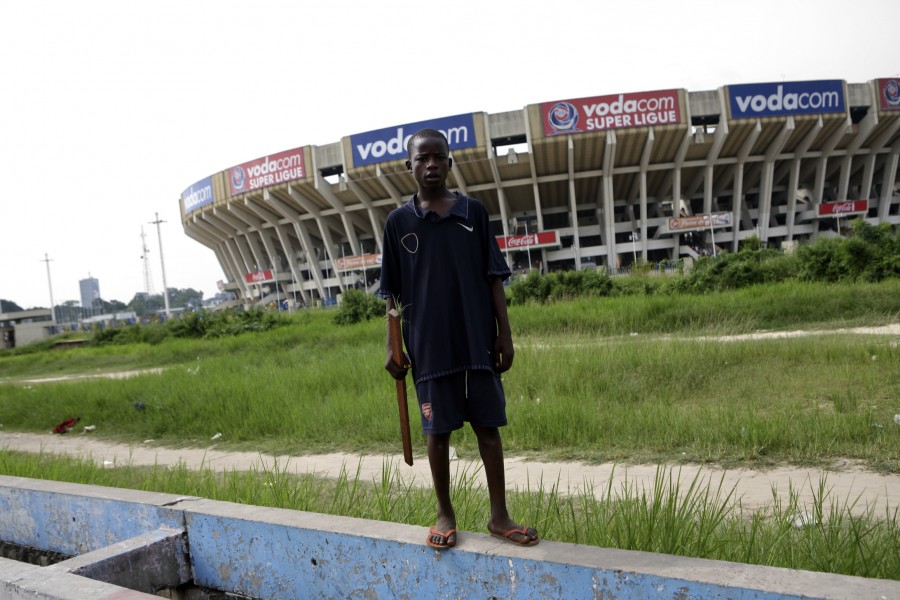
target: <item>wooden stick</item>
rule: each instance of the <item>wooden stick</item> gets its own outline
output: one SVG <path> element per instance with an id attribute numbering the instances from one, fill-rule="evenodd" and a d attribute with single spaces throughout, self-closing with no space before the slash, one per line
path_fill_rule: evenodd
<path id="1" fill-rule="evenodd" d="M 406 384 L 405 377 L 396 381 L 396 387 L 404 460 L 409 466 L 413 466 L 413 460 L 410 433 Z M 405 362 L 401 332 L 400 313 L 395 309 L 390 309 L 389 314 L 389 332 L 393 361 L 399 366 L 404 366 Z"/>

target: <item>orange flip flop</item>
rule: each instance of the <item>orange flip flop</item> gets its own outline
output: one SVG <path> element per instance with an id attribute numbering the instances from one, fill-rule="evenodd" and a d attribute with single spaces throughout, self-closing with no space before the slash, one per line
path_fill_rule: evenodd
<path id="1" fill-rule="evenodd" d="M 535 529 L 522 526 L 524 527 L 510 529 L 502 533 L 497 533 L 491 532 L 491 536 L 500 539 L 502 539 L 516 545 L 523 546 L 533 546 L 539 543 L 539 538 Z M 509 536 L 518 533 L 525 537 L 529 541 L 518 541 Z M 535 537 L 531 539 L 531 533 L 532 531 Z"/>
<path id="2" fill-rule="evenodd" d="M 449 529 L 446 533 L 434 527 L 430 527 L 428 535 L 426 539 L 426 544 L 432 548 L 441 549 L 446 549 L 455 546 L 455 542 L 452 544 L 449 543 L 450 536 L 456 534 L 457 530 L 454 528 Z M 438 537 L 443 541 L 439 543 L 432 541 L 432 537 Z"/>

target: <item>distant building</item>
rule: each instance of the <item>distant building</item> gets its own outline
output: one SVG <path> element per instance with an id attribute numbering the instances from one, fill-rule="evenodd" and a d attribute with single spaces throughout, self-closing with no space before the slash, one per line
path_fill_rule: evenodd
<path id="1" fill-rule="evenodd" d="M 99 287 L 99 283 L 97 279 L 89 276 L 88 278 L 79 281 L 82 308 L 90 310 L 98 308 L 99 300 L 101 299 Z"/>
<path id="2" fill-rule="evenodd" d="M 0 314 L 0 348 L 6 349 L 24 346 L 43 340 L 58 332 L 60 328 L 52 321 L 50 309 L 32 309 L 23 311 L 14 311 Z"/>

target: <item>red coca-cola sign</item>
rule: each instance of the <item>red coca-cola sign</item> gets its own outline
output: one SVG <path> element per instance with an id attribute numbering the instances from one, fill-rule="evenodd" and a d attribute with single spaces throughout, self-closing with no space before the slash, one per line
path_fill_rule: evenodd
<path id="1" fill-rule="evenodd" d="M 500 250 L 526 250 L 528 249 L 560 245 L 558 231 L 553 231 L 540 232 L 523 235 L 501 236 L 496 237 Z"/>
<path id="2" fill-rule="evenodd" d="M 264 270 L 245 274 L 245 280 L 247 284 L 260 283 L 270 281 L 272 281 L 274 278 L 272 270 Z"/>
<path id="3" fill-rule="evenodd" d="M 868 211 L 868 200 L 852 200 L 848 201 L 828 203 L 819 204 L 817 208 L 818 212 L 818 216 L 839 216 L 849 214 L 853 214 L 864 213 Z"/>

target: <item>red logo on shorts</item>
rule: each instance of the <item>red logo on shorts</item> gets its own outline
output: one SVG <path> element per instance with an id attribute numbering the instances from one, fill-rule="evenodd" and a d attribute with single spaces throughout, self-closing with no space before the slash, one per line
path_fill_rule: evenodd
<path id="1" fill-rule="evenodd" d="M 432 407 L 431 403 L 423 403 L 421 407 L 421 411 L 425 419 L 429 421 L 432 419 Z"/>

